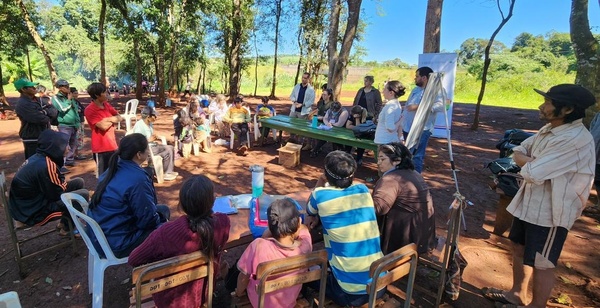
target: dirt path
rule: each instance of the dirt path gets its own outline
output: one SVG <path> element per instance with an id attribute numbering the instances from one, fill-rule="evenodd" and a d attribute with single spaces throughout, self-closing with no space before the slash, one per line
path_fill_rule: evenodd
<path id="1" fill-rule="evenodd" d="M 498 195 L 487 186 L 491 181 L 490 172 L 482 166 L 497 157 L 498 153 L 494 146 L 505 130 L 513 128 L 536 130 L 542 126 L 536 111 L 482 106 L 481 125 L 478 131 L 469 130 L 474 110 L 474 105 L 455 104 L 452 133 L 454 158 L 457 167 L 460 192 L 474 204 L 465 210 L 467 230 L 461 232 L 461 250 L 470 265 L 465 269 L 463 287 L 459 300 L 451 305 L 455 307 L 494 307 L 478 293 L 482 286 L 509 287 L 511 282 L 511 261 L 507 239 L 491 235 Z M 292 171 L 277 164 L 277 150 L 275 146 L 252 148 L 248 156 L 240 157 L 221 146 L 214 146 L 213 153 L 176 161 L 176 168 L 180 175 L 178 181 L 156 184 L 159 202 L 169 205 L 175 218 L 181 214 L 177 212 L 177 194 L 184 178 L 196 174 L 204 174 L 213 180 L 218 195 L 250 193 L 250 174 L 247 167 L 255 163 L 266 167 L 265 193 L 284 194 L 312 188 L 321 172 L 323 156 L 314 159 L 302 152 L 302 164 Z M 87 293 L 87 250 L 83 242 L 76 244 L 80 254 L 74 256 L 69 250 L 49 252 L 26 263 L 28 275 L 21 281 L 18 275 L 5 220 L 0 220 L 0 293 L 14 290 L 19 293 L 24 307 L 85 307 L 90 305 L 91 298 Z M 553 292 L 553 298 L 566 295 L 576 307 L 600 307 L 600 300 L 593 286 L 600 278 L 600 239 L 599 212 L 592 208 L 575 226 L 569 234 L 557 273 L 557 284 Z M 432 139 L 427 152 L 425 178 L 431 187 L 435 204 L 439 235 L 444 235 L 447 209 L 452 201 L 455 190 L 451 176 L 447 140 Z M 18 137 L 19 120 L 0 120 L 0 170 L 4 170 L 10 181 L 22 161 L 22 146 Z M 105 278 L 104 304 L 108 307 L 125 307 L 128 303 L 131 268 L 126 265 L 108 269 Z M 82 176 L 90 190 L 95 189 L 94 164 L 91 159 L 79 163 L 67 177 Z M 358 180 L 373 188 L 372 179 L 377 177 L 375 158 L 370 153 L 356 175 Z M 158 133 L 168 136 L 172 134 L 171 116 L 176 110 L 160 108 L 160 115 L 156 127 Z M 217 289 L 216 308 L 228 305 L 228 296 L 221 287 Z M 415 294 L 416 306 L 428 307 L 429 298 L 420 294 Z M 231 265 L 242 251 L 238 249 L 226 252 L 226 258 Z M 278 113 L 286 113 L 288 101 L 274 101 Z M 126 98 L 121 98 L 113 104 L 122 109 Z M 90 156 L 88 138 L 84 154 Z M 249 99 L 254 107 L 258 100 Z M 82 102 L 87 103 L 90 99 L 83 97 Z M 433 278 L 420 277 L 426 281 Z M 33 243 L 34 247 L 44 243 Z M 16 98 L 8 98 L 13 103 Z"/>

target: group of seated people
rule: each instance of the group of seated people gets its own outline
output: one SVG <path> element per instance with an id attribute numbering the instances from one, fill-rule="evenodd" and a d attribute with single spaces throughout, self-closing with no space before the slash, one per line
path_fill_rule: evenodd
<path id="1" fill-rule="evenodd" d="M 342 151 L 334 151 L 326 155 L 323 174 L 319 178 L 306 207 L 308 215 L 302 225 L 298 210 L 292 202 L 282 200 L 274 202 L 268 210 L 269 228 L 262 237 L 250 244 L 232 270 L 239 270 L 235 297 L 247 294 L 254 307 L 257 303 L 256 276 L 257 265 L 263 262 L 306 253 L 312 251 L 312 241 L 308 229 L 322 226 L 331 269 L 327 282 L 326 295 L 339 305 L 359 306 L 367 302 L 366 285 L 369 281 L 369 267 L 372 262 L 409 243 L 417 243 L 419 253 L 426 253 L 435 246 L 435 224 L 433 204 L 429 190 L 421 175 L 414 171 L 410 152 L 400 142 L 379 147 L 378 164 L 381 177 L 371 194 L 365 185 L 352 182 L 358 164 L 351 155 Z M 100 225 L 116 257 L 129 257 L 129 263 L 134 266 L 200 250 L 213 257 L 218 269 L 224 244 L 228 241 L 230 222 L 226 215 L 213 212 L 212 207 L 215 199 L 214 184 L 204 175 L 191 176 L 184 183 L 179 193 L 179 208 L 186 214 L 174 221 L 169 221 L 170 211 L 166 205 L 159 205 L 151 177 L 140 166 L 148 157 L 148 139 L 140 133 L 132 133 L 121 139 L 119 147 L 110 159 L 107 171 L 101 175 L 87 214 Z M 61 193 L 71 191 L 82 194 L 87 200 L 89 195 L 77 178 L 65 183 L 63 175 L 56 171 L 62 160 L 67 141 L 57 132 L 48 129 L 44 134 L 55 134 L 41 139 L 39 151 L 17 172 L 10 189 L 10 211 L 14 219 L 28 225 L 38 223 L 48 211 L 64 211 L 63 219 L 71 219 L 59 198 Z M 153 295 L 157 307 L 184 307 L 202 304 L 208 295 L 202 292 L 204 281 L 202 280 Z M 300 288 L 296 287 L 267 294 L 267 307 L 293 307 Z M 314 283 L 308 287 L 319 289 Z M 57 181 L 48 182 L 48 177 Z M 386 291 L 380 290 L 378 297 Z"/>

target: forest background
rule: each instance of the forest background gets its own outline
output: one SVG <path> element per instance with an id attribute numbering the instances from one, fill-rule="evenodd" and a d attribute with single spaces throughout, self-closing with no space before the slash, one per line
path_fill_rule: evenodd
<path id="1" fill-rule="evenodd" d="M 93 81 L 101 80 L 103 74 L 118 85 L 135 83 L 139 67 L 142 78 L 151 84 L 158 79 L 163 89 L 174 88 L 181 91 L 189 79 L 198 93 L 218 92 L 228 94 L 232 92 L 232 41 L 239 41 L 239 73 L 237 93 L 245 95 L 268 95 L 274 97 L 287 97 L 303 71 L 313 72 L 315 86 L 326 83 L 329 72 L 327 51 L 330 20 L 330 1 L 235 0 L 233 8 L 222 1 L 153 1 L 153 5 L 140 1 L 106 0 L 96 1 L 86 0 L 36 1 L 2 1 L 0 8 L 0 21 L 4 26 L 0 28 L 0 74 L 3 91 L 13 92 L 12 80 L 27 77 L 52 89 L 52 81 L 44 55 L 31 36 L 23 17 L 23 6 L 52 60 L 58 78 L 67 80 L 82 91 Z M 491 64 L 487 76 L 487 85 L 483 103 L 487 105 L 534 109 L 541 101 L 532 88 L 546 89 L 557 83 L 572 83 L 576 80 L 577 62 L 570 34 L 555 32 L 539 35 L 523 32 L 507 45 L 495 40 L 490 49 Z M 368 30 L 368 24 L 359 20 L 343 81 L 343 89 L 350 90 L 361 88 L 364 75 L 374 75 L 378 89 L 387 80 L 400 80 L 410 89 L 413 85 L 415 67 L 398 58 L 382 61 L 362 61 L 367 51 L 361 45 L 361 38 Z M 484 50 L 490 38 L 469 38 L 462 43 L 459 50 L 441 50 L 441 52 L 456 52 L 459 57 L 454 101 L 475 103 L 479 94 L 484 61 Z M 278 55 L 277 50 L 282 42 L 298 45 L 299 55 Z M 274 48 L 273 56 L 258 55 L 258 44 L 270 44 Z M 340 4 L 342 20 L 349 19 L 351 8 L 344 2 Z M 102 60 L 98 45 L 104 45 L 106 57 Z M 345 26 L 342 22 L 338 43 L 342 41 Z M 354 98 L 341 96 L 338 100 L 348 103 Z M 238 15 L 241 24 L 235 24 Z"/>

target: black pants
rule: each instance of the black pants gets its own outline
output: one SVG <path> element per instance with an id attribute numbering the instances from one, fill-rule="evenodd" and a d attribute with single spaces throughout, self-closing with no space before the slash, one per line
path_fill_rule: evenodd
<path id="1" fill-rule="evenodd" d="M 245 145 L 247 145 L 248 142 L 247 137 L 248 127 L 248 123 L 231 123 L 231 128 L 234 133 L 238 138 L 240 142 L 240 146 Z"/>
<path id="2" fill-rule="evenodd" d="M 99 178 L 102 173 L 108 169 L 109 165 L 109 161 L 111 157 L 115 152 L 116 151 L 112 151 L 108 152 L 94 153 L 94 160 L 96 161 L 97 167 L 97 177 Z"/>
<path id="3" fill-rule="evenodd" d="M 38 147 L 38 141 L 36 140 L 34 141 L 23 141 L 24 151 L 25 160 L 27 160 L 27 159 L 35 154 Z"/>

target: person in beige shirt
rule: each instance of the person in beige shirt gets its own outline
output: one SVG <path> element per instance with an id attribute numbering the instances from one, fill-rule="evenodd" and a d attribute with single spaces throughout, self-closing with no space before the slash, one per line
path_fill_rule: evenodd
<path id="1" fill-rule="evenodd" d="M 525 307 L 545 307 L 555 281 L 555 268 L 568 232 L 581 213 L 588 199 L 595 170 L 595 148 L 592 136 L 582 123 L 587 108 L 595 104 L 596 100 L 592 93 L 579 85 L 569 84 L 560 84 L 545 92 L 535 89 L 535 91 L 544 97 L 544 103 L 539 107 L 541 120 L 547 123 L 538 133 L 526 140 L 514 149 L 513 160 L 520 166 L 523 183 L 507 209 L 514 217 L 509 237 L 513 245 L 513 287 L 509 290 L 505 291 L 489 287 L 481 289 L 485 297 L 500 303 L 495 307 L 515 307 L 521 305 Z M 528 284 L 533 277 L 533 298 L 528 302 Z"/>

